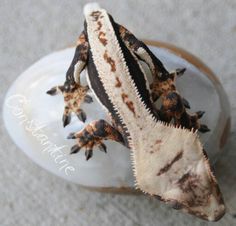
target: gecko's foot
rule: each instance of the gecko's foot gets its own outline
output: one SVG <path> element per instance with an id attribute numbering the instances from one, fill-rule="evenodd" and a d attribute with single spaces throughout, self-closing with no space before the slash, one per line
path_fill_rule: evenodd
<path id="1" fill-rule="evenodd" d="M 187 68 L 177 68 L 177 69 L 169 73 L 170 78 L 171 78 L 174 82 L 177 77 L 180 77 L 185 73 L 186 69 Z"/>
<path id="2" fill-rule="evenodd" d="M 94 148 L 97 147 L 98 147 L 99 150 L 104 152 L 105 154 L 107 151 L 106 145 L 102 142 L 102 139 L 94 139 L 90 141 L 87 140 L 84 136 L 80 134 L 81 135 L 71 133 L 68 137 L 68 139 L 77 139 L 78 143 L 79 144 L 73 145 L 71 149 L 70 154 L 74 154 L 78 153 L 83 147 L 85 150 L 86 161 L 87 160 L 88 160 L 92 157 Z"/>
<path id="3" fill-rule="evenodd" d="M 198 130 L 199 132 L 204 133 L 208 132 L 211 130 L 206 126 L 208 125 L 200 124 L 199 120 L 203 115 L 206 112 L 202 111 L 199 111 L 194 114 L 189 114 L 186 112 L 184 112 L 181 116 L 181 118 L 176 120 L 176 125 L 178 126 L 182 126 L 188 129 Z"/>
<path id="4" fill-rule="evenodd" d="M 161 80 L 157 77 L 154 78 L 152 83 L 150 84 L 151 96 L 154 103 L 164 94 L 172 92 L 175 92 L 176 90 L 175 84 L 176 78 L 181 76 L 185 73 L 186 69 L 187 68 L 177 68 L 177 69 L 171 72 L 167 75 L 165 77 L 163 80 Z M 183 102 L 186 108 L 190 108 L 190 106 L 187 100 L 183 98 Z"/>
<path id="5" fill-rule="evenodd" d="M 81 121 L 84 122 L 86 121 L 86 114 L 80 107 L 83 102 L 88 103 L 94 102 L 93 101 L 92 97 L 87 94 L 88 90 L 89 90 L 88 86 L 81 86 L 81 85 L 74 82 L 65 82 L 64 86 L 60 86 L 54 87 L 47 91 L 47 94 L 51 95 L 55 95 L 58 93 L 62 93 L 64 97 L 65 106 L 62 121 L 63 121 L 63 125 L 64 127 L 68 125 L 70 123 L 71 119 L 71 113 L 74 112 Z"/>
<path id="6" fill-rule="evenodd" d="M 190 129 L 193 128 L 194 130 L 198 130 L 199 132 L 204 133 L 208 132 L 211 130 L 206 126 L 208 125 L 201 124 L 199 123 L 199 119 L 202 118 L 205 112 L 203 111 L 199 111 L 195 113 L 196 114 L 190 115 L 188 116 L 190 120 L 189 120 L 188 124 L 188 128 Z"/>
<path id="7" fill-rule="evenodd" d="M 163 97 L 163 100 L 161 110 L 166 117 L 169 121 L 173 118 L 176 126 L 180 126 L 189 129 L 197 130 L 200 132 L 207 132 L 211 130 L 205 125 L 200 124 L 199 119 L 203 116 L 205 112 L 203 111 L 199 111 L 194 114 L 189 114 L 186 110 L 186 104 L 188 107 L 186 100 L 181 97 L 177 92 L 169 92 L 168 94 Z"/>
<path id="8" fill-rule="evenodd" d="M 85 153 L 86 159 L 87 160 L 91 158 L 93 154 L 93 150 L 96 146 L 101 151 L 105 152 L 106 154 L 107 150 L 107 149 L 103 141 L 108 139 L 116 141 L 123 144 L 124 143 L 123 138 L 119 132 L 113 127 L 110 124 L 103 120 L 97 120 L 99 121 L 94 121 L 89 124 L 82 130 L 77 133 L 70 133 L 68 137 L 66 138 L 71 139 L 75 139 L 77 140 L 77 144 L 72 147 L 71 150 L 71 154 L 74 154 L 78 152 L 83 148 L 85 149 Z"/>

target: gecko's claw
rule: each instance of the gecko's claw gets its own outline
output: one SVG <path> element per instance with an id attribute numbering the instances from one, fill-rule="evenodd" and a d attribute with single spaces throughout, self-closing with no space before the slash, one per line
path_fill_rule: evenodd
<path id="1" fill-rule="evenodd" d="M 89 149 L 85 151 L 86 160 L 88 161 L 92 156 L 93 154 L 93 150 L 91 149 Z"/>
<path id="2" fill-rule="evenodd" d="M 84 98 L 84 102 L 88 103 L 92 103 L 93 101 L 92 97 L 90 95 L 86 95 Z"/>
<path id="3" fill-rule="evenodd" d="M 77 145 L 72 146 L 70 153 L 70 154 L 74 154 L 79 152 L 81 148 L 76 144 Z"/>
<path id="4" fill-rule="evenodd" d="M 56 87 L 54 87 L 52 88 L 46 92 L 47 94 L 51 95 L 55 95 L 57 91 Z"/>
<path id="5" fill-rule="evenodd" d="M 70 133 L 67 137 L 67 139 L 76 139 L 75 133 L 71 132 L 73 133 Z"/>
<path id="6" fill-rule="evenodd" d="M 206 125 L 202 124 L 201 124 L 199 129 L 198 130 L 203 133 L 209 132 L 210 130 Z"/>
<path id="7" fill-rule="evenodd" d="M 182 98 L 182 101 L 185 108 L 190 109 L 190 105 L 188 101 L 184 98 Z"/>
<path id="8" fill-rule="evenodd" d="M 105 144 L 103 143 L 101 143 L 98 147 L 100 151 L 107 153 L 107 148 Z"/>
<path id="9" fill-rule="evenodd" d="M 62 119 L 63 123 L 63 127 L 66 127 L 71 121 L 71 114 L 70 113 L 68 114 L 63 114 L 63 118 Z"/>
<path id="10" fill-rule="evenodd" d="M 177 68 L 177 69 L 169 73 L 169 77 L 174 81 L 176 78 L 177 77 L 181 77 L 184 73 L 186 70 L 186 68 Z"/>
<path id="11" fill-rule="evenodd" d="M 81 109 L 80 108 L 76 114 L 80 121 L 81 120 L 83 122 L 85 122 L 87 117 L 85 112 Z"/>
<path id="12" fill-rule="evenodd" d="M 176 75 L 179 77 L 183 75 L 185 73 L 186 69 L 187 68 L 180 68 L 176 69 Z"/>
<path id="13" fill-rule="evenodd" d="M 63 86 L 57 86 L 53 87 L 49 90 L 46 92 L 48 94 L 53 96 L 59 93 L 59 92 L 63 92 Z"/>
<path id="14" fill-rule="evenodd" d="M 196 112 L 198 119 L 202 118 L 203 114 L 204 116 L 205 111 L 199 111 L 197 112 Z"/>

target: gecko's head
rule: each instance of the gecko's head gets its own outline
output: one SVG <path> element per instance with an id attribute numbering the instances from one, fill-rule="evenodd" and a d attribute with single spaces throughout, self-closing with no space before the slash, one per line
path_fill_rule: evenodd
<path id="1" fill-rule="evenodd" d="M 76 89 L 76 83 L 73 81 L 70 80 L 68 81 L 69 80 L 65 81 L 64 86 L 65 93 L 66 92 L 71 92 Z"/>

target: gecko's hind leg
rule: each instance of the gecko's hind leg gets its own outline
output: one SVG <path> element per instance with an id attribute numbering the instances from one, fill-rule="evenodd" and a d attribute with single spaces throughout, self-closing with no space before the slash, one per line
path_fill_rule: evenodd
<path id="1" fill-rule="evenodd" d="M 85 148 L 85 152 L 86 160 L 87 160 L 92 157 L 94 148 L 97 147 L 102 151 L 106 153 L 106 147 L 104 143 L 102 142 L 105 140 L 111 140 L 124 144 L 124 141 L 122 136 L 120 132 L 104 120 L 98 120 L 90 123 L 82 130 L 76 133 L 73 133 L 69 134 L 68 139 L 75 139 L 77 140 L 77 144 L 72 147 L 71 150 L 71 154 L 77 153 L 82 149 L 80 148 Z"/>
<path id="2" fill-rule="evenodd" d="M 190 115 L 186 112 L 186 108 L 190 108 L 190 105 L 186 99 L 181 97 L 176 90 L 175 82 L 177 77 L 183 75 L 186 69 L 185 68 L 181 68 L 169 73 L 166 69 L 163 64 L 152 52 L 145 43 L 139 40 L 127 29 L 121 25 L 116 24 L 118 30 L 121 38 L 129 50 L 135 54 L 139 60 L 144 61 L 148 66 L 152 74 L 153 80 L 152 84 L 150 85 L 151 95 L 153 102 L 157 101 L 160 97 L 163 103 L 162 107 L 158 113 L 161 119 L 166 122 L 171 122 L 172 118 L 173 118 L 177 126 L 182 126 L 189 129 L 198 129 L 202 132 L 206 132 L 210 130 L 204 125 L 200 125 L 199 120 L 200 115 L 196 114 Z"/>

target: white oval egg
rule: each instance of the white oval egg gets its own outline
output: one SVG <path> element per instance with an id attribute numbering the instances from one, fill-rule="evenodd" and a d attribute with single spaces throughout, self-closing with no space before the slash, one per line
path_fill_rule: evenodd
<path id="1" fill-rule="evenodd" d="M 5 98 L 3 113 L 4 121 L 6 127 L 11 137 L 19 148 L 27 154 L 31 159 L 44 168 L 57 175 L 78 184 L 92 188 L 132 188 L 134 184 L 134 179 L 131 167 L 130 156 L 130 151 L 123 146 L 112 141 L 105 141 L 107 148 L 107 155 L 95 148 L 93 156 L 89 161 L 85 161 L 84 150 L 81 150 L 78 154 L 70 155 L 70 148 L 75 144 L 75 140 L 69 140 L 66 138 L 70 132 L 76 132 L 84 128 L 85 125 L 94 120 L 101 119 L 109 120 L 103 107 L 99 104 L 91 91 L 89 93 L 93 98 L 93 102 L 89 104 L 84 103 L 82 107 L 88 116 L 85 124 L 78 120 L 77 116 L 73 116 L 70 124 L 64 128 L 62 124 L 62 118 L 64 103 L 62 95 L 50 96 L 45 92 L 54 86 L 64 84 L 65 74 L 73 57 L 74 52 L 74 48 L 69 48 L 54 53 L 53 53 L 41 59 L 21 74 L 10 88 Z M 165 48 L 150 46 L 154 54 L 162 61 L 169 71 L 179 68 L 185 67 L 187 69 L 184 75 L 177 80 L 177 87 L 182 96 L 188 100 L 191 106 L 191 112 L 202 110 L 206 112 L 200 123 L 207 124 L 211 131 L 203 135 L 200 135 L 201 140 L 208 154 L 211 161 L 214 162 L 219 153 L 223 150 L 225 144 L 221 144 L 224 134 L 229 132 L 225 130 L 229 122 L 229 106 L 227 98 L 220 84 L 216 82 L 188 61 Z M 86 84 L 86 72 L 81 72 L 82 83 Z M 147 71 L 148 77 L 151 74 Z"/>

